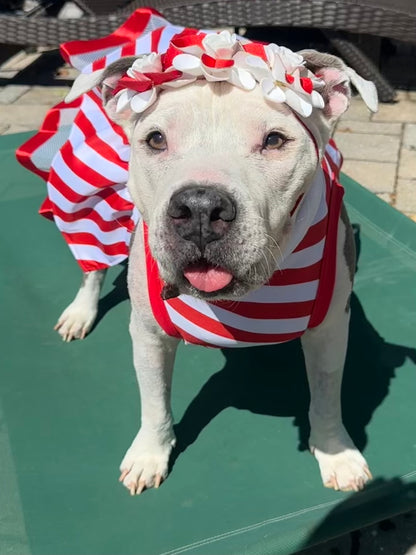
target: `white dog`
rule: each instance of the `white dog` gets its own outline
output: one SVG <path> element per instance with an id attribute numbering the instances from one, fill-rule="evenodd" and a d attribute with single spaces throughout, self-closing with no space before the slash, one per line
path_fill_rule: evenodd
<path id="1" fill-rule="evenodd" d="M 366 461 L 354 445 L 341 421 L 340 391 L 348 339 L 349 303 L 355 266 L 354 241 L 342 201 L 342 189 L 335 180 L 341 157 L 330 139 L 336 121 L 349 105 L 351 79 L 371 109 L 377 104 L 375 89 L 335 57 L 309 50 L 297 54 L 274 45 L 247 47 L 235 37 L 221 32 L 181 50 L 174 43 L 168 55 L 123 59 L 105 69 L 76 81 L 70 95 L 71 99 L 99 84 L 107 114 L 124 128 L 131 144 L 128 189 L 145 225 L 139 223 L 131 246 L 128 279 L 132 308 L 130 329 L 134 351 L 134 363 L 141 392 L 141 428 L 121 463 L 121 482 L 134 494 L 158 485 L 167 477 L 170 453 L 175 442 L 170 404 L 172 373 L 176 349 L 180 339 L 200 344 L 220 347 L 275 343 L 301 336 L 311 396 L 309 415 L 311 428 L 310 449 L 318 461 L 324 486 L 345 490 L 360 490 L 371 476 Z M 57 325 L 64 337 L 84 336 L 95 317 L 103 271 L 88 273 L 71 309 L 71 324 L 65 314 Z"/>

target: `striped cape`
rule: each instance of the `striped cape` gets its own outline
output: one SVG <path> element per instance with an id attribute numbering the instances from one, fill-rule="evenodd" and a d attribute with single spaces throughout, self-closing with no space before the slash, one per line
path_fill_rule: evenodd
<path id="1" fill-rule="evenodd" d="M 163 284 L 158 273 L 157 265 L 151 255 L 147 240 L 147 229 L 144 224 L 144 231 L 149 298 L 153 313 L 160 326 L 168 335 L 182 339 L 188 343 L 220 348 L 282 343 L 300 337 L 306 329 L 318 326 L 326 316 L 332 296 L 335 282 L 337 231 L 344 190 L 338 180 L 342 158 L 332 139 L 327 147 L 322 163 L 312 183 L 293 216 L 294 220 L 288 244 L 283 255 L 283 259 L 267 284 L 241 298 L 231 301 L 211 301 L 201 300 L 189 295 L 184 295 L 168 300 L 162 300 L 161 295 Z"/>
<path id="2" fill-rule="evenodd" d="M 41 215 L 54 220 L 75 258 L 84 272 L 107 268 L 123 261 L 128 255 L 131 234 L 140 217 L 133 205 L 126 187 L 130 147 L 122 129 L 108 118 L 102 106 L 100 92 L 97 88 L 70 103 L 60 102 L 48 112 L 39 132 L 16 151 L 17 160 L 28 169 L 34 172 L 47 181 L 47 197 L 40 209 Z M 173 36 L 185 28 L 172 25 L 156 11 L 150 8 L 137 9 L 126 22 L 111 35 L 97 40 L 68 42 L 61 46 L 61 52 L 65 60 L 83 73 L 88 73 L 105 67 L 123 56 L 144 54 L 153 51 L 162 53 L 166 50 Z"/>

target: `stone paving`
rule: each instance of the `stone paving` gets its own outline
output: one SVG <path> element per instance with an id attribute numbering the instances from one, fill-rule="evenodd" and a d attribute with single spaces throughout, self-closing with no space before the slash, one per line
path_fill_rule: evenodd
<path id="1" fill-rule="evenodd" d="M 349 110 L 339 123 L 334 137 L 344 156 L 343 171 L 385 201 L 416 221 L 416 92 L 398 91 L 398 103 L 381 105 L 377 114 L 370 114 L 361 99 L 354 97 Z M 0 65 L 0 116 L 0 135 L 33 130 L 38 128 L 48 108 L 64 98 L 76 73 L 62 64 L 52 76 L 47 68 L 30 85 L 19 79 L 19 74 L 46 54 L 40 51 L 28 53 L 20 50 Z M 298 553 L 297 555 L 374 555 L 383 553 L 387 555 L 416 555 L 416 511 L 371 526 Z"/>

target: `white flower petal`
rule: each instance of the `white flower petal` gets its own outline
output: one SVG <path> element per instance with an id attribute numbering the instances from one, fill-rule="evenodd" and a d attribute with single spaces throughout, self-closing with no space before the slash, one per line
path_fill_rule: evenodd
<path id="1" fill-rule="evenodd" d="M 313 106 L 318 108 L 323 109 L 325 105 L 325 103 L 323 97 L 316 91 L 312 91 L 311 96 L 311 98 Z"/>
<path id="2" fill-rule="evenodd" d="M 281 46 L 282 47 L 278 47 L 279 51 L 279 55 L 283 62 L 285 66 L 294 68 L 300 66 L 305 62 L 302 56 L 285 47 Z"/>
<path id="3" fill-rule="evenodd" d="M 271 78 L 267 78 L 262 80 L 261 79 L 260 85 L 262 89 L 263 93 L 263 94 L 267 94 L 271 91 L 272 91 L 275 86 L 275 83 L 273 79 Z"/>
<path id="4" fill-rule="evenodd" d="M 237 43 L 237 39 L 235 34 L 232 34 L 228 31 L 222 31 L 222 32 L 210 34 L 204 37 L 202 41 L 203 46 L 207 54 L 213 57 L 230 58 L 234 52 L 235 46 Z"/>
<path id="5" fill-rule="evenodd" d="M 269 101 L 277 103 L 281 103 L 286 101 L 286 95 L 284 91 L 280 88 L 271 80 L 263 80 L 261 83 L 262 90 L 264 95 Z"/>
<path id="6" fill-rule="evenodd" d="M 258 82 L 271 76 L 271 71 L 267 64 L 260 57 L 249 54 L 245 52 L 238 52 L 234 55 L 233 59 L 238 67 L 249 71 Z"/>
<path id="7" fill-rule="evenodd" d="M 272 74 L 274 79 L 281 82 L 286 83 L 286 69 L 280 57 L 276 56 L 274 60 L 274 63 L 272 67 Z"/>
<path id="8" fill-rule="evenodd" d="M 311 115 L 312 111 L 312 103 L 308 102 L 303 98 L 299 95 L 289 89 L 286 92 L 286 103 L 294 110 L 302 116 L 307 117 Z"/>
<path id="9" fill-rule="evenodd" d="M 161 58 L 160 54 L 152 53 L 150 54 L 141 56 L 140 58 L 136 59 L 132 66 L 127 71 L 128 75 L 133 78 L 135 77 L 134 73 L 155 72 L 162 72 L 162 67 Z"/>
<path id="10" fill-rule="evenodd" d="M 247 70 L 236 67 L 233 67 L 230 76 L 229 80 L 232 84 L 241 88 L 245 90 L 250 90 L 254 89 L 256 85 L 256 81 L 252 75 Z"/>
<path id="11" fill-rule="evenodd" d="M 135 94 L 131 100 L 130 104 L 131 108 L 134 112 L 140 113 L 144 111 L 156 100 L 157 96 L 156 89 L 152 87 L 152 89 L 139 93 Z"/>
<path id="12" fill-rule="evenodd" d="M 180 49 L 183 53 L 189 54 L 198 57 L 199 59 L 204 52 L 200 45 L 190 45 L 188 46 L 181 46 Z"/>
<path id="13" fill-rule="evenodd" d="M 173 67 L 177 70 L 191 75 L 196 76 L 202 75 L 201 62 L 200 58 L 197 57 L 190 54 L 180 54 L 175 56 L 172 63 Z"/>
<path id="14" fill-rule="evenodd" d="M 128 89 L 125 89 L 121 91 L 121 92 L 117 94 L 117 99 L 116 112 L 118 113 L 122 111 L 129 106 L 131 100 L 135 93 L 136 92 Z"/>
<path id="15" fill-rule="evenodd" d="M 272 65 L 276 57 L 279 57 L 284 65 L 287 69 L 291 69 L 303 65 L 304 61 L 302 56 L 285 47 L 281 46 L 272 43 L 265 46 L 266 54 Z"/>
<path id="16" fill-rule="evenodd" d="M 204 76 L 206 80 L 211 82 L 220 81 L 226 81 L 230 79 L 232 67 L 228 68 L 212 68 L 202 65 L 201 68 Z"/>

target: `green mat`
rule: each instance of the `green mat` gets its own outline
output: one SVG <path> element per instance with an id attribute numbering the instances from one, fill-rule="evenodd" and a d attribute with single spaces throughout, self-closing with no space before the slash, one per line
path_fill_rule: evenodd
<path id="1" fill-rule="evenodd" d="M 285 554 L 416 506 L 415 352 L 416 308 L 416 225 L 346 177 L 346 197 L 360 250 L 354 297 L 350 344 L 343 390 L 345 423 L 369 462 L 376 480 L 363 493 L 345 494 L 322 488 L 317 463 L 306 450 L 308 392 L 299 344 L 223 351 L 181 346 L 174 376 L 173 406 L 178 441 L 169 478 L 158 491 L 152 490 L 132 499 L 118 483 L 118 464 L 138 428 L 139 402 L 128 332 L 129 305 L 125 288 L 125 267 L 111 269 L 100 308 L 100 320 L 87 340 L 64 344 L 52 328 L 61 310 L 73 299 L 81 273 L 53 224 L 36 215 L 44 193 L 44 183 L 17 165 L 13 151 L 28 135 L 0 137 L 1 178 L 0 187 L 2 328 L 0 408 L 0 553 L 54 555 L 252 554 Z"/>

